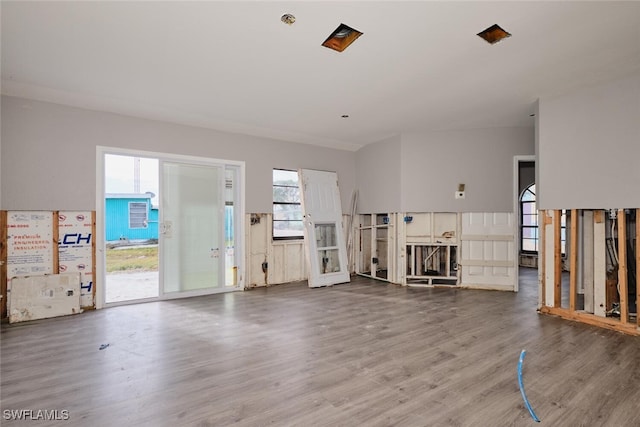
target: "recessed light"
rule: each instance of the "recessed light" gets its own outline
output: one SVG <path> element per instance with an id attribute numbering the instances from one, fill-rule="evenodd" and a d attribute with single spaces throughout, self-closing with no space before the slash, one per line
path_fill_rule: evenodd
<path id="1" fill-rule="evenodd" d="M 479 36 L 489 43 L 494 44 L 512 35 L 506 31 L 496 24 L 492 25 L 492 26 L 477 34 Z"/>
<path id="2" fill-rule="evenodd" d="M 281 21 L 286 24 L 291 25 L 295 22 L 296 19 L 294 15 L 288 13 L 283 15 L 282 14 Z"/>
<path id="3" fill-rule="evenodd" d="M 340 52 L 344 51 L 347 47 L 363 34 L 363 33 L 348 26 L 342 23 L 330 34 L 330 35 L 321 45 Z"/>

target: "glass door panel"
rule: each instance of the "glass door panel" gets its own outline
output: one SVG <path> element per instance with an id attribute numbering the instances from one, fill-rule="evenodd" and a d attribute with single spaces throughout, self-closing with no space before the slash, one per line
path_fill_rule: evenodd
<path id="1" fill-rule="evenodd" d="M 161 212 L 162 216 L 160 231 L 162 253 L 161 260 L 163 294 L 169 294 L 213 290 L 224 287 L 224 192 L 225 174 L 223 166 L 162 162 Z"/>

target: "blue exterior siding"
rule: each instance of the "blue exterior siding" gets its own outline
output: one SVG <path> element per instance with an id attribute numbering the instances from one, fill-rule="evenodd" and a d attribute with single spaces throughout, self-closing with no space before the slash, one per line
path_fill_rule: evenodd
<path id="1" fill-rule="evenodd" d="M 106 198 L 106 209 L 105 213 L 106 231 L 106 240 L 111 241 L 124 239 L 133 240 L 137 240 L 158 239 L 158 210 L 151 208 L 150 198 L 137 198 Z M 147 206 L 147 217 L 148 219 L 146 228 L 130 228 L 129 219 L 129 202 L 140 203 L 145 203 Z"/>

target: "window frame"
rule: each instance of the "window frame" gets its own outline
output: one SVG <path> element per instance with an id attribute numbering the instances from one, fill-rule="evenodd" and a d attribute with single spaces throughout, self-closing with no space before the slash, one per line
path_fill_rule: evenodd
<path id="1" fill-rule="evenodd" d="M 537 207 L 537 200 L 535 190 L 535 182 L 524 189 L 519 198 L 520 214 L 519 230 L 520 232 L 520 252 L 523 254 L 530 254 L 528 255 L 538 254 L 539 250 L 539 219 Z M 534 241 L 535 250 L 524 249 L 524 241 Z M 533 204 L 535 214 L 525 214 L 525 205 L 529 204 Z M 535 238 L 525 237 L 524 229 L 530 229 L 535 230 Z M 535 217 L 535 225 L 525 225 L 525 216 Z M 529 193 L 533 196 L 533 200 L 522 200 Z"/>
<path id="2" fill-rule="evenodd" d="M 271 223 L 272 231 L 272 237 L 273 241 L 301 240 L 304 239 L 304 231 L 300 228 L 300 234 L 289 236 L 275 236 L 276 227 L 276 223 L 281 222 L 298 222 L 303 226 L 303 219 L 297 220 L 280 220 L 276 219 L 275 210 L 276 206 L 299 206 L 300 212 L 302 215 L 302 207 L 300 198 L 300 194 L 297 202 L 276 202 L 274 199 L 274 191 L 276 187 L 295 188 L 299 188 L 297 181 L 295 186 L 291 185 L 276 185 L 273 178 L 273 172 L 278 171 L 293 172 L 297 175 L 298 171 L 294 170 L 279 168 L 272 168 L 272 219 Z"/>
<path id="3" fill-rule="evenodd" d="M 519 198 L 519 237 L 520 253 L 524 255 L 537 255 L 539 252 L 540 230 L 539 215 L 537 205 L 536 184 L 532 183 L 523 190 Z M 566 221 L 567 217 L 566 210 L 561 210 L 561 254 L 566 256 Z M 530 241 L 534 241 L 535 251 L 523 249 L 525 240 Z M 524 206 L 527 204 L 534 204 L 535 210 L 534 208 L 535 214 L 525 214 Z M 535 225 L 525 225 L 524 216 L 535 216 Z M 535 238 L 525 237 L 524 230 L 527 229 L 535 229 Z M 529 193 L 533 196 L 533 200 L 522 200 Z"/>

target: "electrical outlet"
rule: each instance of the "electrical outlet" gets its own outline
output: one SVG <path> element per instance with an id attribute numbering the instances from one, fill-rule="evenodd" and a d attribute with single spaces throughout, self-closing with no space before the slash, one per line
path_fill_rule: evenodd
<path id="1" fill-rule="evenodd" d="M 465 192 L 463 191 L 456 191 L 455 194 L 455 199 L 464 199 L 465 197 Z"/>

